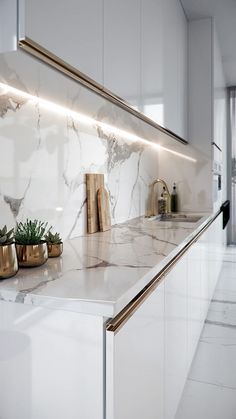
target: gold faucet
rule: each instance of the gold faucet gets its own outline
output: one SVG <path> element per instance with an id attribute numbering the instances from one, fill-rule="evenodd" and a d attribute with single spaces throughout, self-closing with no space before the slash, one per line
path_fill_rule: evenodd
<path id="1" fill-rule="evenodd" d="M 163 179 L 158 178 L 154 180 L 151 185 L 150 185 L 152 189 L 151 190 L 151 214 L 148 215 L 151 216 L 157 215 L 155 213 L 155 206 L 154 191 L 154 187 L 157 183 L 161 183 L 165 188 L 168 195 L 167 206 L 167 213 L 171 212 L 170 211 L 170 200 L 171 198 L 170 193 L 168 187 L 166 183 Z"/>

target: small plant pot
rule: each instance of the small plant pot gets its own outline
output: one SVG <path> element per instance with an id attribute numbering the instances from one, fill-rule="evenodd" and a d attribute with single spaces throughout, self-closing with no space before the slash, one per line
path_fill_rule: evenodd
<path id="1" fill-rule="evenodd" d="M 16 249 L 18 261 L 18 263 L 20 267 L 34 267 L 39 266 L 43 264 L 47 261 L 48 257 L 47 243 L 45 242 L 41 242 L 41 243 L 34 245 L 20 244 L 16 244 Z"/>
<path id="2" fill-rule="evenodd" d="M 53 244 L 47 243 L 48 251 L 48 257 L 51 258 L 58 257 L 62 254 L 63 250 L 63 243 Z"/>
<path id="3" fill-rule="evenodd" d="M 12 244 L 4 245 L 0 245 L 0 280 L 8 278 L 13 276 L 17 273 L 18 269 L 18 264 L 16 250 L 15 245 L 13 242 Z"/>

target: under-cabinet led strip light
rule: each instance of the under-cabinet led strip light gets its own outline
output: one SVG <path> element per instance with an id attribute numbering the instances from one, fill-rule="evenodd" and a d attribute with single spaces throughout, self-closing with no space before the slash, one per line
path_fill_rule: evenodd
<path id="1" fill-rule="evenodd" d="M 96 125 L 106 132 L 120 136 L 133 142 L 141 142 L 154 148 L 158 150 L 163 150 L 168 152 L 172 154 L 183 158 L 188 160 L 192 162 L 196 162 L 197 160 L 191 157 L 181 153 L 177 152 L 158 144 L 152 142 L 136 135 L 128 132 L 124 130 L 100 121 L 88 116 L 57 104 L 39 97 L 30 94 L 25 92 L 3 83 L 0 83 L 0 87 L 4 93 L 2 94 L 7 94 L 11 93 L 18 96 L 24 98 L 34 104 L 38 104 L 50 111 L 64 116 L 67 115 L 80 122 L 86 125 L 92 126 Z"/>

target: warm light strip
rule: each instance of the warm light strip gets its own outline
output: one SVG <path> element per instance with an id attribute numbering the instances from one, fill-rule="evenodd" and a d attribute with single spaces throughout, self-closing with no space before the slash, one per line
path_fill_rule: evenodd
<path id="1" fill-rule="evenodd" d="M 196 163 L 197 160 L 184 154 L 177 152 L 165 147 L 128 132 L 126 131 L 97 120 L 79 112 L 73 111 L 60 105 L 54 103 L 49 101 L 30 94 L 15 88 L 6 84 L 0 83 L 0 87 L 3 91 L 4 94 L 11 93 L 26 99 L 34 104 L 39 104 L 48 110 L 64 116 L 66 115 L 70 116 L 74 119 L 84 124 L 92 126 L 95 124 L 99 127 L 111 134 L 116 134 L 129 140 L 135 142 L 141 142 L 148 145 L 153 147 L 159 150 L 163 150 L 175 155 Z"/>

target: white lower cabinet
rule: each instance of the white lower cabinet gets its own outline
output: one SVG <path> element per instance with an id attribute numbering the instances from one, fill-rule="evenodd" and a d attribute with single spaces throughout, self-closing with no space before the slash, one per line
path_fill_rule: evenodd
<path id="1" fill-rule="evenodd" d="M 181 396 L 187 375 L 187 259 L 184 255 L 183 257 L 164 279 L 165 285 L 165 314 L 164 318 L 165 336 L 165 372 L 164 376 L 165 380 L 165 403 L 164 418 L 169 419 L 173 418 L 177 409 L 178 403 Z"/>
<path id="2" fill-rule="evenodd" d="M 116 332 L 106 331 L 106 419 L 174 419 L 186 380 L 194 355 L 212 296 L 220 273 L 223 251 L 222 217 L 218 216 L 208 229 L 191 246 L 164 278 L 162 282 Z"/>
<path id="3" fill-rule="evenodd" d="M 132 316 L 117 333 L 107 331 L 106 345 L 107 347 L 106 359 L 107 365 L 106 394 L 107 405 L 106 408 L 106 419 L 155 419 L 164 417 L 164 282 L 158 286 L 158 287 L 143 303 Z"/>
<path id="4" fill-rule="evenodd" d="M 184 254 L 164 278 L 133 311 L 129 312 L 116 327 L 107 327 L 107 320 L 103 317 L 14 303 L 0 301 L 0 419 L 49 419 L 54 418 L 61 419 L 67 417 L 73 419 L 174 419 L 186 379 L 197 345 L 207 312 L 221 268 L 222 258 L 222 217 L 218 216 L 212 224 Z"/>
<path id="5" fill-rule="evenodd" d="M 190 366 L 192 361 L 193 353 L 195 352 L 197 345 L 203 322 L 202 313 L 202 291 L 201 268 L 201 250 L 200 246 L 197 241 L 187 252 L 188 274 L 188 282 L 187 287 L 188 291 L 188 303 L 187 301 L 188 311 L 188 369 Z"/>
<path id="6" fill-rule="evenodd" d="M 104 419 L 103 412 L 103 350 L 103 317 L 95 316 L 62 310 L 55 310 L 18 303 L 0 301 L 0 419 L 7 419 Z"/>

